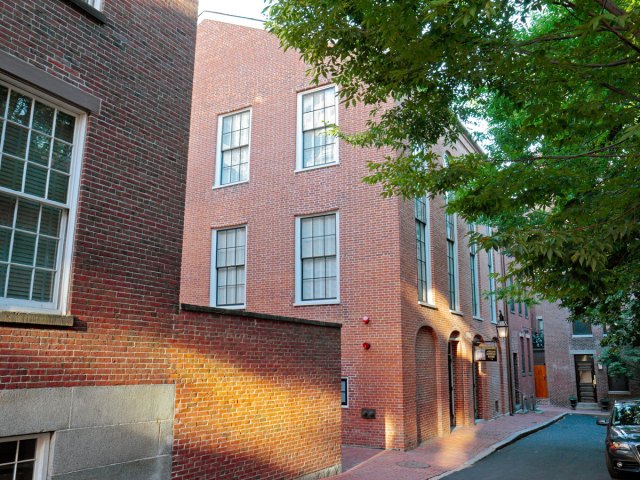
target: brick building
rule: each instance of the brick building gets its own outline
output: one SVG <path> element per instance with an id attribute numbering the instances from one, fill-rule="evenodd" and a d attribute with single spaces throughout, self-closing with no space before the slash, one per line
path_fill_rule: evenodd
<path id="1" fill-rule="evenodd" d="M 217 311 L 179 304 L 180 266 L 197 6 L 195 0 L 36 0 L 28 2 L 0 1 L 0 477 L 12 479 L 192 479 L 291 478 L 336 472 L 340 467 L 340 326 L 279 316 Z"/>
<path id="2" fill-rule="evenodd" d="M 505 413 L 508 409 L 504 343 L 498 343 L 498 361 L 474 361 L 474 352 L 493 345 L 497 312 L 505 308 L 481 294 L 492 289 L 488 273 L 502 268 L 498 255 L 470 249 L 466 236 L 470 227 L 454 215 L 444 215 L 444 198 L 408 200 L 381 197 L 381 188 L 363 184 L 368 160 L 380 159 L 389 152 L 354 148 L 333 138 L 325 125 L 337 123 L 347 134 L 365 129 L 368 112 L 363 106 L 347 109 L 336 100 L 335 86 L 327 83 L 312 87 L 296 51 L 282 52 L 276 38 L 262 30 L 260 22 L 207 13 L 201 14 L 197 42 L 185 220 L 181 297 L 183 303 L 335 322 L 342 325 L 342 362 L 343 444 L 408 449 L 429 438 L 448 434 L 451 428 Z M 464 134 L 450 150 L 438 148 L 443 160 L 450 153 L 477 151 L 474 142 Z"/>
<path id="3" fill-rule="evenodd" d="M 544 362 L 550 402 L 556 405 L 569 406 L 569 396 L 575 396 L 581 407 L 595 407 L 600 400 L 607 398 L 611 400 L 635 398 L 640 394 L 640 385 L 637 378 L 623 378 L 613 377 L 608 374 L 606 366 L 599 361 L 599 356 L 602 350 L 600 342 L 606 333 L 601 326 L 580 322 L 568 322 L 568 311 L 557 304 L 544 302 L 535 307 L 537 331 L 541 338 L 541 360 L 537 360 L 536 363 Z"/>

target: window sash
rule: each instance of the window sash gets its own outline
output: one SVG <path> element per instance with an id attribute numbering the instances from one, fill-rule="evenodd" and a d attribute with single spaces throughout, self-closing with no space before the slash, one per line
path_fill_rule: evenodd
<path id="1" fill-rule="evenodd" d="M 299 122 L 298 129 L 299 133 L 298 142 L 298 169 L 306 169 L 330 165 L 338 163 L 338 138 L 329 131 L 338 124 L 338 115 L 335 86 L 330 86 L 299 94 L 298 100 Z"/>
<path id="2" fill-rule="evenodd" d="M 414 202 L 414 208 L 416 223 L 417 270 L 417 281 L 418 301 L 430 304 L 434 304 L 431 271 L 430 231 L 429 218 L 429 200 L 427 196 L 416 198 Z"/>
<path id="3" fill-rule="evenodd" d="M 232 306 L 236 307 L 245 305 L 246 291 L 246 227 L 233 228 L 215 231 L 215 273 L 216 277 L 215 290 L 215 306 Z"/>
<path id="4" fill-rule="evenodd" d="M 577 320 L 572 322 L 572 335 L 577 335 L 592 336 L 592 329 L 591 324 Z"/>
<path id="5" fill-rule="evenodd" d="M 337 274 L 337 249 L 336 214 L 300 218 L 300 236 L 299 240 L 301 269 L 301 284 L 300 297 L 302 301 L 329 300 L 337 299 L 338 295 Z"/>
<path id="6" fill-rule="evenodd" d="M 44 480 L 46 477 L 46 470 L 49 445 L 49 434 L 39 434 L 35 435 L 30 435 L 0 438 L 0 450 L 1 456 L 7 460 L 0 464 L 0 469 L 5 471 L 3 474 L 3 479 L 8 474 L 7 480 L 15 480 L 23 478 L 31 478 L 35 480 Z"/>
<path id="7" fill-rule="evenodd" d="M 251 110 L 243 110 L 243 111 L 221 116 L 219 122 L 219 131 L 217 169 L 218 172 L 217 181 L 218 186 L 228 185 L 248 181 L 249 177 L 250 146 L 251 126 Z"/>
<path id="8" fill-rule="evenodd" d="M 72 227 L 68 217 L 75 209 L 76 181 L 81 151 L 78 137 L 84 126 L 80 116 L 37 94 L 0 80 L 0 204 L 0 308 L 7 306 L 23 310 L 60 310 L 65 308 L 61 284 L 68 282 L 68 266 L 64 264 L 64 253 L 71 248 L 66 241 Z"/>
<path id="9" fill-rule="evenodd" d="M 488 262 L 488 268 L 489 290 L 490 312 L 490 321 L 493 323 L 497 323 L 497 318 L 496 293 L 495 295 L 496 287 L 496 281 L 493 275 L 495 273 L 494 264 L 494 258 L 493 249 L 491 249 L 487 252 Z M 491 231 L 489 227 L 487 227 L 486 230 L 487 235 L 491 235 Z"/>
<path id="10" fill-rule="evenodd" d="M 346 378 L 341 378 L 341 406 L 347 407 L 348 405 L 348 379 Z"/>

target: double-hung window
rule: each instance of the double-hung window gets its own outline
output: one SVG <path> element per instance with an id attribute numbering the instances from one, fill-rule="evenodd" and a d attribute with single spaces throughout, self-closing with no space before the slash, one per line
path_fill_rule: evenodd
<path id="1" fill-rule="evenodd" d="M 213 262 L 211 288 L 211 306 L 227 308 L 241 308 L 245 307 L 246 285 L 246 226 L 214 231 L 212 241 Z"/>
<path id="2" fill-rule="evenodd" d="M 335 86 L 328 86 L 298 94 L 298 106 L 297 151 L 296 170 L 301 170 L 330 165 L 338 164 L 338 139 L 330 132 L 338 123 L 336 92 Z"/>
<path id="3" fill-rule="evenodd" d="M 341 406 L 346 408 L 347 406 L 348 408 L 348 378 L 343 377 L 342 379 L 341 377 Z"/>
<path id="4" fill-rule="evenodd" d="M 49 445 L 49 435 L 47 434 L 0 438 L 0 479 L 5 480 L 44 480 L 46 477 L 46 469 Z"/>
<path id="5" fill-rule="evenodd" d="M 477 250 L 477 245 L 470 238 L 469 248 L 470 246 L 470 265 L 471 287 L 472 313 L 472 317 L 480 318 L 480 301 L 479 278 L 479 270 Z M 468 228 L 469 233 L 475 233 L 475 225 L 469 223 Z"/>
<path id="6" fill-rule="evenodd" d="M 338 213 L 317 216 L 296 218 L 296 303 L 301 304 L 307 303 L 318 304 L 339 302 L 339 254 Z"/>
<path id="7" fill-rule="evenodd" d="M 493 324 L 497 322 L 496 301 L 496 280 L 494 276 L 495 272 L 494 259 L 493 249 L 489 249 L 487 253 L 488 261 L 488 275 L 489 290 L 490 312 L 490 320 Z M 486 235 L 489 236 L 491 235 L 491 228 L 487 226 L 486 229 Z"/>
<path id="8" fill-rule="evenodd" d="M 249 181 L 250 130 L 251 112 L 248 108 L 242 111 L 222 116 L 218 119 L 218 145 L 216 159 L 216 177 L 215 186 L 221 186 Z"/>
<path id="9" fill-rule="evenodd" d="M 446 239 L 447 243 L 447 264 L 448 276 L 449 298 L 449 306 L 452 311 L 459 311 L 458 269 L 456 220 L 456 216 L 457 215 L 445 212 Z"/>
<path id="10" fill-rule="evenodd" d="M 78 181 L 85 116 L 7 83 L 0 82 L 0 308 L 14 310 L 64 313 L 66 306 Z"/>
<path id="11" fill-rule="evenodd" d="M 435 303 L 432 285 L 430 241 L 430 225 L 429 202 L 428 196 L 415 198 L 414 204 L 416 225 L 417 265 L 417 279 L 418 301 L 432 305 Z"/>

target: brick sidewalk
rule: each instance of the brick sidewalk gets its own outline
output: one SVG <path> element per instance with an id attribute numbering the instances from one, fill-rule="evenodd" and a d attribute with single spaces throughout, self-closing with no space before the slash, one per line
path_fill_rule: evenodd
<path id="1" fill-rule="evenodd" d="M 543 407 L 544 411 L 505 416 L 478 424 L 472 427 L 458 427 L 447 437 L 430 440 L 413 450 L 405 452 L 390 450 L 380 450 L 357 447 L 343 447 L 343 469 L 351 469 L 331 478 L 335 480 L 422 480 L 439 478 L 474 463 L 504 445 L 510 443 L 518 437 L 537 430 L 555 421 L 568 413 L 598 414 L 598 411 L 576 411 L 555 407 Z"/>

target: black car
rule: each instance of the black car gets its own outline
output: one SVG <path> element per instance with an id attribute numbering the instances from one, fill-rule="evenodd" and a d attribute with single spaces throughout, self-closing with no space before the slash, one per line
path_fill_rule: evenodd
<path id="1" fill-rule="evenodd" d="M 620 478 L 626 474 L 632 473 L 640 477 L 640 400 L 632 401 L 615 401 L 609 418 L 597 420 L 598 424 L 607 426 L 607 432 L 605 441 L 606 447 L 605 455 L 607 468 L 612 478 Z"/>

